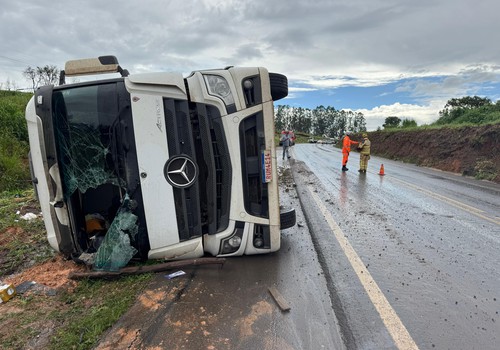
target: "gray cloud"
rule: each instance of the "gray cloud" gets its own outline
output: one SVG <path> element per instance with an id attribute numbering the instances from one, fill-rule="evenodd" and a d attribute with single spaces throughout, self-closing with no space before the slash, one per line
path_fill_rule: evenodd
<path id="1" fill-rule="evenodd" d="M 52 64 L 62 68 L 66 60 L 112 54 L 117 56 L 122 66 L 132 71 L 179 71 L 186 73 L 196 69 L 220 67 L 230 65 L 258 65 L 287 75 L 291 85 L 316 89 L 332 89 L 344 85 L 366 86 L 381 85 L 401 79 L 418 78 L 400 86 L 426 102 L 463 91 L 468 87 L 498 80 L 500 49 L 495 43 L 500 24 L 496 17 L 500 9 L 500 3 L 495 0 L 456 0 L 452 2 L 444 0 L 365 0 L 335 1 L 259 0 L 245 1 L 227 0 L 167 1 L 155 0 L 108 2 L 69 0 L 55 0 L 47 3 L 31 0 L 5 2 L 0 15 L 0 83 L 10 80 L 16 81 L 18 86 L 27 85 L 21 73 L 28 65 L 37 66 Z M 417 79 L 430 76 L 447 77 L 433 82 Z"/>

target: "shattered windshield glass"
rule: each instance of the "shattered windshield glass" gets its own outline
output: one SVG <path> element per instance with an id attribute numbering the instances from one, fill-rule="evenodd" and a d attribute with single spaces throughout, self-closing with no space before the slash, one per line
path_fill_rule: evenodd
<path id="1" fill-rule="evenodd" d="M 120 120 L 120 111 L 116 83 L 107 83 L 59 90 L 55 90 L 53 96 L 53 112 L 59 167 L 63 184 L 64 196 L 73 221 L 75 240 L 83 253 L 90 255 L 88 262 L 93 262 L 95 270 L 115 271 L 125 266 L 138 251 L 130 244 L 135 241 L 138 230 L 137 216 L 132 212 L 134 207 L 128 197 L 125 182 L 120 176 L 120 163 L 117 148 L 126 149 L 127 140 L 123 140 L 113 131 Z M 103 225 L 96 225 L 95 218 L 99 218 Z"/>
<path id="2" fill-rule="evenodd" d="M 97 270 L 116 271 L 125 266 L 138 251 L 130 245 L 130 239 L 134 240 L 138 232 L 137 216 L 131 213 L 130 202 L 127 195 L 122 205 L 108 230 L 106 235 L 96 254 L 93 267 Z"/>
<path id="3" fill-rule="evenodd" d="M 119 186 L 123 183 L 115 173 L 109 146 L 112 139 L 112 126 L 118 115 L 118 110 L 115 84 L 104 84 L 64 90 L 54 93 L 54 109 L 56 133 L 60 160 L 60 168 L 62 173 L 65 199 L 69 198 L 77 189 L 84 194 L 90 188 L 96 188 L 102 184 L 110 183 Z"/>

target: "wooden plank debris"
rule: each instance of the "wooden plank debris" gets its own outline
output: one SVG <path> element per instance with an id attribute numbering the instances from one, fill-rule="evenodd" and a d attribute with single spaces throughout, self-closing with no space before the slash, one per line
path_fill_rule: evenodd
<path id="1" fill-rule="evenodd" d="M 278 291 L 275 287 L 269 287 L 268 289 L 270 293 L 282 311 L 289 311 L 291 308 L 286 300 Z"/>
<path id="2" fill-rule="evenodd" d="M 125 275 L 135 275 L 143 273 L 160 272 L 179 268 L 202 265 L 214 264 L 223 265 L 225 261 L 225 258 L 199 258 L 197 259 L 190 259 L 175 261 L 152 265 L 125 267 L 116 272 L 104 271 L 75 272 L 71 272 L 68 277 L 74 280 L 78 280 L 88 278 L 93 279 L 119 277 Z"/>

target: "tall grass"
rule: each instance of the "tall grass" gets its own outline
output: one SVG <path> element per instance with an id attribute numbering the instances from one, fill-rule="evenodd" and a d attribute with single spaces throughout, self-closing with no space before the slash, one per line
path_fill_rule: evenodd
<path id="1" fill-rule="evenodd" d="M 29 165 L 27 157 L 29 149 L 27 128 L 24 115 L 26 105 L 33 94 L 9 91 L 0 91 L 0 192 L 20 189 L 24 189 L 30 186 L 30 182 Z"/>

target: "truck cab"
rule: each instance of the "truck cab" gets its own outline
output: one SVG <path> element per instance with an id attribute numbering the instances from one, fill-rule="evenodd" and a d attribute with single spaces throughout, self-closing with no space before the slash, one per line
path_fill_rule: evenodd
<path id="1" fill-rule="evenodd" d="M 132 258 L 169 260 L 201 257 L 206 254 L 218 257 L 275 252 L 280 248 L 280 230 L 295 225 L 295 210 L 280 210 L 274 132 L 274 101 L 286 96 L 288 92 L 287 78 L 283 75 L 269 72 L 263 67 L 230 67 L 219 69 L 195 71 L 186 77 L 179 73 L 169 72 L 134 74 L 122 69 L 114 56 L 102 56 L 98 58 L 69 61 L 62 72 L 59 86 L 45 86 L 38 89 L 26 108 L 33 179 L 43 213 L 49 244 L 59 252 L 80 259 L 89 255 L 96 266 L 122 266 Z M 119 72 L 121 77 L 66 84 L 66 77 Z"/>

